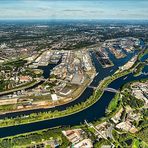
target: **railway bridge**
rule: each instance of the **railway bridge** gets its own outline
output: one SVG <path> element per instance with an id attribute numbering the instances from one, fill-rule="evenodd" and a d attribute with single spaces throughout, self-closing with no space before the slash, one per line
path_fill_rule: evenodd
<path id="1" fill-rule="evenodd" d="M 111 88 L 107 87 L 109 88 L 105 88 L 104 91 L 112 92 L 115 93 L 119 93 L 119 90 L 113 89 L 115 88 Z"/>
<path id="2" fill-rule="evenodd" d="M 118 92 L 120 91 L 113 88 L 108 88 L 110 87 L 103 89 L 103 91 L 106 91 L 116 93 L 120 93 Z M 94 86 L 89 85 L 91 86 L 88 86 L 88 88 L 93 88 L 94 90 L 98 88 Z"/>

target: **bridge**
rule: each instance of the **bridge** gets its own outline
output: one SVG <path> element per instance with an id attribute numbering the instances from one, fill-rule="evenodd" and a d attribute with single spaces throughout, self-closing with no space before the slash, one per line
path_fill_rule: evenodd
<path id="1" fill-rule="evenodd" d="M 118 92 L 120 91 L 113 88 L 106 88 L 102 90 L 105 91 L 116 93 L 120 93 Z M 88 88 L 91 88 L 95 90 L 98 88 L 94 86 L 89 85 L 91 86 L 88 86 Z"/>
<path id="2" fill-rule="evenodd" d="M 140 73 L 146 76 L 148 75 L 148 73 L 144 72 Z"/>
<path id="3" fill-rule="evenodd" d="M 47 81 L 47 79 L 43 78 L 34 78 L 35 80 L 40 81 Z"/>
<path id="4" fill-rule="evenodd" d="M 112 92 L 115 93 L 119 93 L 119 91 L 113 88 L 105 88 L 104 91 Z"/>
<path id="5" fill-rule="evenodd" d="M 88 86 L 88 88 L 97 89 L 97 87 L 93 86 L 89 85 L 91 86 Z"/>

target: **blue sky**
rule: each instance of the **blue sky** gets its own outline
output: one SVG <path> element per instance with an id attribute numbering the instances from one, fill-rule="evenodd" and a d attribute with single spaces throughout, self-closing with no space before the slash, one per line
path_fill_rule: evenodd
<path id="1" fill-rule="evenodd" d="M 0 0 L 0 19 L 141 19 L 148 20 L 148 0 Z"/>

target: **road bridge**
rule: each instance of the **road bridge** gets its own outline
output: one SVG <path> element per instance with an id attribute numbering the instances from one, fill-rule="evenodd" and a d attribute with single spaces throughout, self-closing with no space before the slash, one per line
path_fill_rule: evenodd
<path id="1" fill-rule="evenodd" d="M 144 72 L 140 73 L 146 76 L 148 75 L 148 73 Z"/>
<path id="2" fill-rule="evenodd" d="M 92 87 L 91 85 L 87 87 L 90 88 L 97 89 L 97 87 L 93 86 Z"/>
<path id="3" fill-rule="evenodd" d="M 49 79 L 41 78 L 34 78 L 35 80 L 40 81 L 47 81 Z"/>

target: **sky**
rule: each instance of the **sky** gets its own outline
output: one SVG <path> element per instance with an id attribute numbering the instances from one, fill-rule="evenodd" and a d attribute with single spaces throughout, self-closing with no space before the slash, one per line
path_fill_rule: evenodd
<path id="1" fill-rule="evenodd" d="M 0 0 L 0 19 L 133 19 L 148 20 L 148 0 Z"/>

